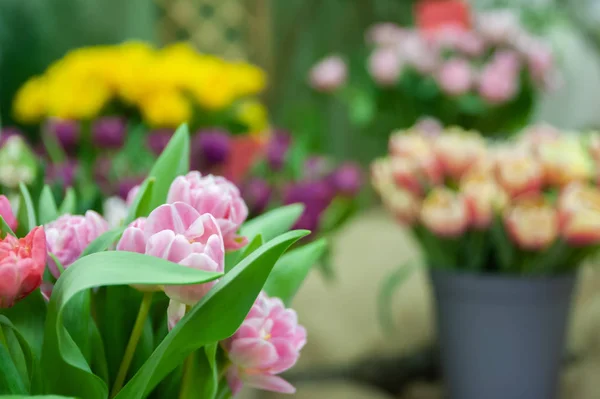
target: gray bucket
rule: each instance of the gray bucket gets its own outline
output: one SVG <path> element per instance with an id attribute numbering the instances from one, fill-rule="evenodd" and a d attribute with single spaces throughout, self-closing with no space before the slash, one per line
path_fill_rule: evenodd
<path id="1" fill-rule="evenodd" d="M 575 283 L 575 275 L 552 277 L 514 277 L 467 274 L 436 270 L 430 270 L 436 300 L 438 332 L 447 397 L 451 399 L 553 399 L 557 398 L 559 372 L 564 352 L 564 344 L 572 293 Z"/>

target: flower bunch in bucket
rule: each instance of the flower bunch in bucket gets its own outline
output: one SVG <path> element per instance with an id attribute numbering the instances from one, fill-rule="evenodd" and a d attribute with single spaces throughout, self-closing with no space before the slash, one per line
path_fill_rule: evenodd
<path id="1" fill-rule="evenodd" d="M 503 273 L 525 275 L 549 275 L 572 271 L 597 250 L 600 243 L 600 190 L 598 186 L 599 139 L 597 135 L 561 134 L 550 126 L 541 125 L 527 129 L 515 139 L 504 141 L 487 141 L 477 132 L 452 127 L 437 135 L 427 135 L 417 129 L 393 133 L 389 142 L 390 155 L 372 163 L 372 183 L 385 205 L 400 222 L 410 227 L 421 244 L 429 266 L 479 273 Z"/>
<path id="2" fill-rule="evenodd" d="M 74 214 L 77 200 L 72 194 L 58 199 L 46 185 L 36 197 L 21 183 L 19 209 L 15 211 L 6 197 L 0 196 L 0 366 L 0 393 L 19 398 L 31 395 L 58 395 L 94 399 L 120 398 L 175 397 L 229 398 L 245 386 L 292 394 L 295 388 L 278 375 L 295 365 L 307 335 L 289 304 L 311 267 L 326 248 L 323 239 L 285 253 L 291 245 L 309 232 L 301 230 L 288 231 L 303 211 L 300 205 L 282 207 L 247 222 L 248 209 L 235 185 L 221 177 L 189 172 L 189 134 L 185 125 L 178 130 L 141 185 L 131 195 L 130 207 L 121 225 L 111 227 L 101 215 L 91 210 L 81 215 Z"/>
<path id="3" fill-rule="evenodd" d="M 512 9 L 486 12 L 471 12 L 466 21 L 441 21 L 434 26 L 406 28 L 390 23 L 379 23 L 366 32 L 367 53 L 349 57 L 331 56 L 316 64 L 310 72 L 310 84 L 316 91 L 335 94 L 348 105 L 351 120 L 361 127 L 374 127 L 386 134 L 393 127 L 409 128 L 425 115 L 435 117 L 445 126 L 457 125 L 469 129 L 476 129 L 487 135 L 510 133 L 524 127 L 540 93 L 554 86 L 558 82 L 552 48 L 542 39 L 528 32 Z"/>

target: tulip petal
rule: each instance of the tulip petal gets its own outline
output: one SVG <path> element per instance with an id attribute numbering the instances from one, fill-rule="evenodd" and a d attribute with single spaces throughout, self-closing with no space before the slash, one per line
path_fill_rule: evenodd
<path id="1" fill-rule="evenodd" d="M 263 368 L 268 367 L 277 361 L 278 357 L 276 349 L 271 343 L 259 338 L 244 338 L 233 341 L 229 355 L 230 358 L 233 363 L 244 368 Z"/>
<path id="2" fill-rule="evenodd" d="M 171 331 L 178 322 L 184 317 L 186 310 L 186 305 L 177 301 L 171 300 L 168 307 L 167 311 L 168 319 L 168 330 Z"/>
<path id="3" fill-rule="evenodd" d="M 292 394 L 296 392 L 295 387 L 288 382 L 282 378 L 274 375 L 262 374 L 253 374 L 249 375 L 243 375 L 243 380 L 247 385 L 257 389 L 288 394 Z"/>

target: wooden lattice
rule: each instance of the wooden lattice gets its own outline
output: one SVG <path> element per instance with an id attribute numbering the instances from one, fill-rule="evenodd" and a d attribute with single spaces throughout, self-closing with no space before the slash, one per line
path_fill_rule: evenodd
<path id="1" fill-rule="evenodd" d="M 264 65 L 267 54 L 264 49 L 269 45 L 259 38 L 264 39 L 266 35 L 265 29 L 269 24 L 265 19 L 267 15 L 267 0 L 155 0 L 159 9 L 158 30 L 159 36 L 163 44 L 181 40 L 191 40 L 201 51 L 220 55 L 229 59 L 253 59 Z"/>

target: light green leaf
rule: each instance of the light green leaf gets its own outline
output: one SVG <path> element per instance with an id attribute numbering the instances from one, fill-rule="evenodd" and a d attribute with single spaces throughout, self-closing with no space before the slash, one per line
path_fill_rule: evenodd
<path id="1" fill-rule="evenodd" d="M 46 224 L 54 220 L 58 217 L 58 211 L 57 207 L 52 191 L 48 185 L 44 185 L 40 195 L 38 209 L 39 223 L 42 225 Z"/>
<path id="2" fill-rule="evenodd" d="M 48 392 L 79 397 L 87 399 L 107 399 L 108 389 L 102 378 L 93 374 L 83 355 L 64 326 L 65 308 L 76 295 L 91 288 L 101 286 L 136 284 L 146 285 L 175 284 L 199 284 L 219 278 L 220 274 L 203 271 L 181 266 L 159 258 L 121 251 L 98 252 L 79 259 L 62 274 L 55 287 L 48 308 L 45 330 L 45 337 L 42 353 L 42 367 Z"/>
<path id="3" fill-rule="evenodd" d="M 16 235 L 10 227 L 6 222 L 2 216 L 0 214 L 0 230 L 2 234 L 2 237 L 4 237 L 9 234 L 16 237 Z"/>
<path id="4" fill-rule="evenodd" d="M 263 240 L 268 241 L 281 234 L 287 231 L 293 226 L 304 211 L 304 206 L 301 204 L 292 204 L 275 209 L 253 219 L 245 223 L 241 228 L 240 235 L 247 237 L 251 242 L 257 234 L 262 234 Z"/>
<path id="5" fill-rule="evenodd" d="M 39 360 L 41 353 L 42 344 L 44 337 L 44 321 L 46 317 L 46 304 L 39 290 L 37 290 L 18 302 L 14 307 L 6 309 L 0 309 L 0 314 L 8 318 L 16 330 L 23 336 L 30 347 L 35 357 Z"/>
<path id="6" fill-rule="evenodd" d="M 216 367 L 216 356 L 217 342 L 206 346 L 192 353 L 186 360 L 186 366 L 184 366 L 184 375 L 181 388 L 179 395 L 179 399 L 195 399 L 199 398 L 208 399 L 212 399 L 216 395 L 218 388 L 218 371 Z"/>
<path id="7" fill-rule="evenodd" d="M 150 203 L 150 209 L 154 209 L 159 206 L 165 203 L 170 185 L 177 176 L 185 174 L 189 169 L 189 130 L 187 124 L 182 124 L 177 130 L 153 166 L 148 176 L 150 178 L 155 178 L 152 193 L 152 200 Z"/>
<path id="8" fill-rule="evenodd" d="M 125 229 L 125 227 L 119 227 L 108 231 L 102 234 L 94 240 L 86 247 L 81 256 L 82 257 L 106 250 L 117 241 L 118 241 Z"/>
<path id="9" fill-rule="evenodd" d="M 0 328 L 4 328 L 4 332 L 8 329 L 12 331 L 21 349 L 26 365 L 28 377 L 27 383 L 30 392 L 36 392 L 40 380 L 39 369 L 37 361 L 33 354 L 28 342 L 7 317 L 0 315 Z"/>
<path id="10" fill-rule="evenodd" d="M 223 277 L 209 292 L 173 329 L 160 344 L 145 364 L 116 397 L 116 399 L 143 399 L 169 373 L 185 360 L 190 353 L 206 345 L 218 342 L 232 335 L 238 329 L 260 292 L 277 260 L 288 247 L 309 232 L 306 231 L 291 231 L 268 242 L 250 255 Z"/>
<path id="11" fill-rule="evenodd" d="M 26 394 L 27 392 L 24 384 L 21 378 L 21 376 L 10 355 L 6 347 L 2 344 L 0 344 L 0 393 L 9 394 Z"/>
<path id="12" fill-rule="evenodd" d="M 31 196 L 28 189 L 23 183 L 19 183 L 19 187 L 21 195 L 21 199 L 18 214 L 19 228 L 20 236 L 23 236 L 37 226 L 35 210 Z"/>
<path id="13" fill-rule="evenodd" d="M 152 197 L 154 184 L 156 180 L 155 178 L 147 178 L 140 186 L 139 190 L 134 200 L 129 208 L 128 214 L 125 220 L 125 225 L 127 225 L 136 219 L 140 217 L 148 216 L 153 209 L 151 207 Z"/>
<path id="14" fill-rule="evenodd" d="M 269 296 L 277 297 L 283 300 L 286 305 L 289 305 L 312 268 L 326 251 L 327 247 L 327 243 L 325 239 L 321 239 L 314 242 L 302 246 L 282 256 L 277 263 L 266 282 L 264 289 Z"/>
<path id="15" fill-rule="evenodd" d="M 75 190 L 71 187 L 67 187 L 65 196 L 59 208 L 58 212 L 59 216 L 67 214 L 76 214 L 76 202 L 77 200 Z"/>
<path id="16" fill-rule="evenodd" d="M 230 252 L 226 253 L 225 260 L 225 271 L 226 273 L 234 267 L 238 263 L 242 260 L 249 255 L 263 244 L 263 240 L 261 234 L 255 236 L 253 240 L 244 248 L 240 250 L 234 252 Z"/>
<path id="17" fill-rule="evenodd" d="M 64 396 L 52 395 L 31 396 L 27 395 L 2 395 L 4 396 L 0 396 L 0 399 L 76 399 L 76 398 Z"/>
<path id="18" fill-rule="evenodd" d="M 393 295 L 397 290 L 412 274 L 416 270 L 416 266 L 414 265 L 405 265 L 395 270 L 383 280 L 379 294 L 377 298 L 378 306 L 378 313 L 380 321 L 384 329 L 388 333 L 394 333 L 394 325 L 392 315 L 392 301 Z"/>
<path id="19" fill-rule="evenodd" d="M 90 333 L 90 340 L 92 361 L 91 364 L 92 371 L 102 379 L 107 384 L 109 384 L 109 377 L 108 368 L 105 351 L 103 340 L 98 328 L 94 320 L 89 323 Z"/>

